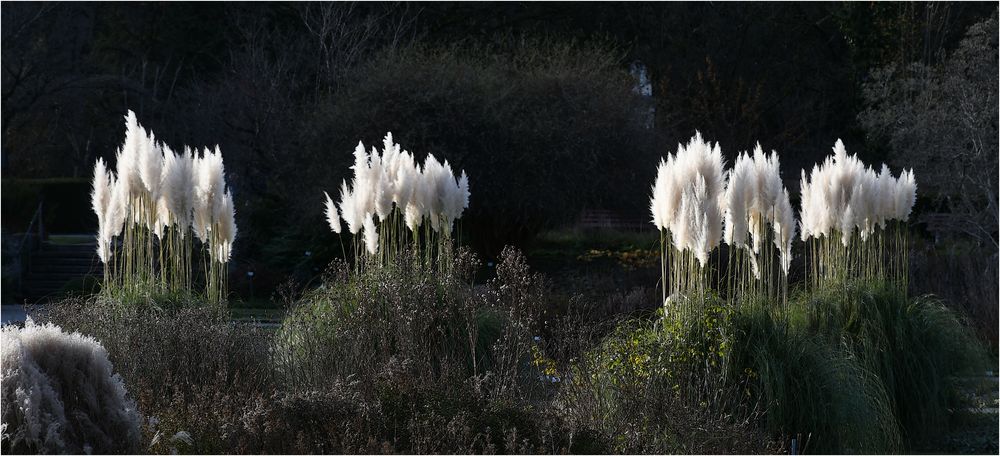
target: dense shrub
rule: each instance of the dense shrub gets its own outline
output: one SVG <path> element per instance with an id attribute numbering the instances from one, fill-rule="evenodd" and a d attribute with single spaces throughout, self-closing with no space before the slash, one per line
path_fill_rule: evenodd
<path id="1" fill-rule="evenodd" d="M 954 382 L 956 376 L 975 374 L 983 365 L 982 348 L 956 314 L 937 299 L 927 296 L 911 298 L 889 284 L 877 283 L 851 283 L 845 286 L 832 287 L 807 295 L 802 295 L 794 308 L 796 324 L 817 338 L 824 338 L 834 345 L 841 345 L 847 353 L 856 359 L 862 369 L 874 376 L 885 390 L 889 404 L 907 444 L 936 436 L 947 424 L 950 410 L 958 404 Z"/>
<path id="2" fill-rule="evenodd" d="M 417 261 L 408 253 L 403 253 L 388 266 L 361 265 L 360 272 L 341 262 L 332 265 L 320 287 L 307 293 L 291 310 L 278 334 L 279 366 L 289 381 L 309 388 L 335 380 L 376 378 L 389 364 L 420 377 L 425 381 L 435 381 L 451 374 L 463 379 L 489 373 L 498 394 L 521 384 L 520 362 L 526 356 L 537 321 L 537 312 L 544 297 L 538 287 L 540 279 L 531 275 L 519 254 L 507 251 L 498 268 L 498 277 L 484 288 L 472 285 L 471 275 L 478 267 L 478 261 L 465 249 L 456 256 L 453 268 L 436 271 Z"/>
<path id="3" fill-rule="evenodd" d="M 557 399 L 558 406 L 565 411 L 568 420 L 578 426 L 594 428 L 610 439 L 614 453 L 758 453 L 780 451 L 780 444 L 768 437 L 745 409 L 752 409 L 740 395 L 742 389 L 726 383 L 727 361 L 732 343 L 727 311 L 716 298 L 711 298 L 700 312 L 663 318 L 662 311 L 653 319 L 625 319 L 606 337 L 579 357 L 569 357 L 556 374 L 566 379 Z"/>
<path id="4" fill-rule="evenodd" d="M 762 413 L 762 426 L 773 435 L 799 438 L 799 447 L 803 452 L 822 453 L 879 453 L 899 451 L 899 431 L 889 398 L 879 379 L 858 362 L 853 353 L 843 351 L 838 343 L 813 336 L 798 326 L 790 325 L 781 315 L 777 315 L 765 306 L 745 306 L 733 312 L 730 323 L 734 338 L 733 348 L 729 355 L 729 380 L 741 388 Z"/>
<path id="5" fill-rule="evenodd" d="M 194 450 L 206 453 L 229 451 L 228 435 L 233 433 L 232 427 L 245 408 L 255 404 L 258 398 L 270 395 L 276 386 L 269 356 L 270 337 L 267 331 L 249 324 L 231 322 L 228 313 L 199 302 L 178 303 L 172 302 L 159 307 L 153 302 L 124 303 L 97 298 L 85 300 L 68 300 L 45 309 L 43 316 L 63 326 L 87 334 L 101 342 L 135 400 L 141 413 L 148 418 L 142 441 L 154 451 L 168 452 L 181 443 L 170 443 L 168 437 L 183 431 L 190 436 Z"/>
<path id="6" fill-rule="evenodd" d="M 22 453 L 124 453 L 136 451 L 139 441 L 140 419 L 132 400 L 128 398 L 121 378 L 114 371 L 104 347 L 92 338 L 76 333 L 67 333 L 53 324 L 37 325 L 29 319 L 23 328 L 6 325 L 2 330 L 2 347 L 3 451 Z"/>
<path id="7" fill-rule="evenodd" d="M 541 310 L 551 298 L 543 277 L 531 273 L 519 251 L 505 249 L 493 280 L 477 286 L 471 280 L 479 262 L 466 249 L 460 249 L 451 267 L 436 271 L 413 259 L 406 250 L 386 266 L 333 264 L 320 287 L 306 294 L 292 308 L 277 336 L 277 365 L 285 381 L 283 390 L 243 415 L 248 439 L 241 439 L 241 451 L 252 452 L 474 453 L 605 452 L 605 437 L 584 427 L 568 427 L 564 418 L 544 402 L 554 387 L 530 358 L 537 350 L 535 335 L 544 330 Z"/>
<path id="8" fill-rule="evenodd" d="M 710 295 L 689 314 L 627 319 L 594 343 L 593 332 L 576 347 L 591 346 L 580 353 L 540 360 L 552 375 L 563 379 L 556 402 L 571 424 L 590 427 L 612 439 L 609 445 L 618 452 L 757 452 L 790 444 L 790 439 L 797 436 L 799 450 L 810 452 L 849 453 L 893 452 L 911 448 L 945 429 L 951 413 L 958 405 L 954 377 L 968 374 L 981 362 L 979 346 L 955 314 L 932 297 L 908 298 L 899 290 L 887 284 L 854 282 L 810 293 L 799 293 L 790 303 L 786 314 L 777 303 L 763 300 L 730 307 Z M 714 438 L 721 433 L 738 438 L 731 440 Z M 546 353 L 562 353 L 559 347 Z"/>

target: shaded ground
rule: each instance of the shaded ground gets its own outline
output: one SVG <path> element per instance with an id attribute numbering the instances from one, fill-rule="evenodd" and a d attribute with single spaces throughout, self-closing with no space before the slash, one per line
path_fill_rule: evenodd
<path id="1" fill-rule="evenodd" d="M 998 454 L 998 442 L 1000 435 L 998 416 L 998 378 L 994 371 L 990 376 L 962 379 L 963 393 L 969 401 L 971 407 L 955 412 L 949 429 L 940 437 L 913 448 L 914 453 L 931 454 Z"/>

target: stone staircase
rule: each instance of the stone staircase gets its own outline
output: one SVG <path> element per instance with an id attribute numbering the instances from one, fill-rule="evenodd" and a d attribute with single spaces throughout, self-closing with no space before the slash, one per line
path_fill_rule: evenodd
<path id="1" fill-rule="evenodd" d="M 98 283 L 103 275 L 103 267 L 96 253 L 96 245 L 92 236 L 79 236 L 72 239 L 72 243 L 45 241 L 31 254 L 27 269 L 24 274 L 21 290 L 23 302 L 34 303 L 60 297 L 71 291 L 79 291 L 87 287 L 87 276 L 92 276 L 91 284 Z"/>

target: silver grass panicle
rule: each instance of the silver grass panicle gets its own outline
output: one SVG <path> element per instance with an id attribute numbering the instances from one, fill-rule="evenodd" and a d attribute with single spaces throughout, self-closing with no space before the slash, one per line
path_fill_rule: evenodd
<path id="1" fill-rule="evenodd" d="M 195 194 L 194 223 L 195 233 L 202 242 L 211 244 L 211 236 L 213 216 L 220 213 L 220 208 L 223 203 L 225 188 L 224 167 L 221 154 L 217 146 L 214 151 L 206 148 L 195 162 L 194 172 L 195 176 Z"/>
<path id="2" fill-rule="evenodd" d="M 746 153 L 741 153 L 737 158 L 732 169 L 728 174 L 727 184 L 724 199 L 725 216 L 724 231 L 724 242 L 731 246 L 738 247 L 744 247 L 749 230 L 748 221 L 748 207 L 753 197 L 753 162 Z"/>
<path id="3" fill-rule="evenodd" d="M 786 279 L 789 271 L 792 257 L 792 243 L 795 237 L 796 233 L 797 222 L 790 201 L 790 197 L 787 189 L 782 189 L 782 192 L 777 201 L 775 207 L 775 214 L 773 222 L 774 242 L 779 251 L 781 268 Z"/>
<path id="4" fill-rule="evenodd" d="M 445 177 L 444 175 L 445 171 L 444 165 L 437 160 L 433 154 L 429 154 L 425 161 L 422 176 L 425 180 L 425 188 L 427 200 L 425 202 L 425 215 L 429 220 L 432 228 L 435 233 L 440 231 L 440 227 L 441 223 L 440 216 L 443 210 L 441 193 L 444 188 L 443 184 Z"/>
<path id="5" fill-rule="evenodd" d="M 140 151 L 145 149 L 148 138 L 144 130 L 138 123 L 134 112 L 130 110 L 126 116 L 126 135 L 125 142 L 120 150 L 116 161 L 118 178 L 128 191 L 130 195 L 138 195 L 142 190 L 142 186 L 141 177 L 139 173 L 140 168 L 139 159 Z"/>
<path id="6" fill-rule="evenodd" d="M 430 198 L 430 187 L 424 176 L 424 171 L 425 167 L 421 166 L 414 169 L 412 184 L 411 196 L 406 206 L 404 215 L 406 227 L 412 232 L 416 233 L 422 223 L 424 216 L 427 212 L 428 201 Z"/>
<path id="7" fill-rule="evenodd" d="M 912 169 L 903 171 L 897 181 L 897 185 L 895 191 L 893 218 L 904 222 L 908 220 L 916 201 L 916 194 L 917 186 Z"/>
<path id="8" fill-rule="evenodd" d="M 148 140 L 144 142 L 138 157 L 139 176 L 150 201 L 156 201 L 159 197 L 163 163 L 163 155 L 162 146 L 155 141 L 155 136 L 150 132 Z"/>
<path id="9" fill-rule="evenodd" d="M 346 181 L 342 181 L 339 206 L 341 216 L 347 224 L 348 230 L 352 235 L 357 234 L 361 229 L 363 221 L 363 214 L 357 208 L 356 199 L 353 193 L 348 186 Z"/>
<path id="10" fill-rule="evenodd" d="M 892 175 L 887 165 L 883 163 L 877 178 L 878 197 L 876 207 L 877 219 L 877 223 L 880 230 L 886 229 L 886 224 L 892 217 L 894 202 L 895 179 Z"/>
<path id="11" fill-rule="evenodd" d="M 372 153 L 371 166 L 373 189 L 374 211 L 380 222 L 384 221 L 389 215 L 393 207 L 394 181 L 394 176 L 390 175 L 385 163 L 380 155 L 373 149 Z"/>
<path id="12" fill-rule="evenodd" d="M 112 182 L 103 159 L 98 158 L 95 164 L 95 169 L 92 184 L 91 200 L 93 209 L 98 219 L 97 247 L 99 258 L 105 266 L 105 272 L 104 276 L 106 280 L 108 276 L 107 264 L 110 258 L 110 245 L 111 239 L 103 236 L 105 229 L 105 215 L 111 202 Z"/>
<path id="13" fill-rule="evenodd" d="M 752 186 L 749 190 L 753 193 L 751 204 L 748 208 L 749 222 L 749 229 L 751 234 L 753 251 L 755 255 L 760 253 L 761 246 L 767 243 L 765 238 L 770 224 L 774 217 L 774 208 L 782 189 L 782 183 L 780 177 L 780 166 L 776 152 L 772 151 L 770 155 L 765 155 L 759 143 L 755 147 L 752 159 L 753 163 L 754 175 Z"/>
<path id="14" fill-rule="evenodd" d="M 363 231 L 365 247 L 369 255 L 374 255 L 378 253 L 379 241 L 377 229 L 375 225 L 374 220 L 371 214 L 370 214 L 365 217 L 363 225 Z"/>
<path id="15" fill-rule="evenodd" d="M 192 174 L 194 185 L 194 197 L 192 201 L 192 230 L 195 236 L 202 242 L 206 242 L 208 238 L 211 221 L 211 203 L 205 196 L 200 187 L 200 183 L 204 165 L 203 152 L 199 151 L 195 151 L 192 163 Z"/>
<path id="16" fill-rule="evenodd" d="M 462 214 L 468 203 L 469 192 L 468 191 L 468 178 L 464 170 L 457 182 L 453 181 L 447 186 L 447 190 L 444 196 L 443 213 L 445 235 L 450 236 L 453 224 Z"/>
<path id="17" fill-rule="evenodd" d="M 337 234 L 341 234 L 342 228 L 340 221 L 340 215 L 336 206 L 332 199 L 327 192 L 324 192 L 325 200 L 325 211 L 324 213 L 329 226 L 332 231 Z"/>
<path id="18" fill-rule="evenodd" d="M 222 202 L 215 216 L 216 224 L 218 228 L 218 250 L 216 260 L 221 263 L 225 263 L 230 260 L 232 248 L 238 231 L 235 221 L 235 207 L 233 201 L 231 192 L 227 190 L 222 197 Z"/>
<path id="19" fill-rule="evenodd" d="M 470 196 L 471 196 L 469 185 L 469 179 L 465 171 L 462 170 L 458 183 L 458 190 L 460 205 L 459 203 L 460 208 L 455 218 L 460 218 L 465 209 L 469 207 Z"/>
<path id="20" fill-rule="evenodd" d="M 415 164 L 413 156 L 404 150 L 395 161 L 394 178 L 395 184 L 392 199 L 397 209 L 404 212 L 409 203 L 414 191 L 414 185 L 419 174 Z"/>
<path id="21" fill-rule="evenodd" d="M 194 198 L 193 158 L 187 149 L 184 153 L 178 154 L 169 148 L 165 148 L 164 160 L 162 173 L 161 200 L 165 202 L 164 206 L 167 210 L 166 223 L 176 228 L 179 236 L 184 237 L 185 233 L 191 222 L 191 214 Z"/>

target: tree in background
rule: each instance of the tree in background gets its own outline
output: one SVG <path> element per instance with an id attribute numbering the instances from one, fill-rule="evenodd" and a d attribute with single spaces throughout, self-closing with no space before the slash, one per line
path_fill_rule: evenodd
<path id="1" fill-rule="evenodd" d="M 863 86 L 868 108 L 860 114 L 859 120 L 866 129 L 872 142 L 886 142 L 891 149 L 892 159 L 897 164 L 913 164 L 920 186 L 939 206 L 950 213 L 950 228 L 996 248 L 998 220 L 998 119 L 997 72 L 998 60 L 997 19 L 995 15 L 989 19 L 971 26 L 958 48 L 937 64 L 914 63 L 907 66 L 891 64 L 874 71 L 871 80 Z"/>

